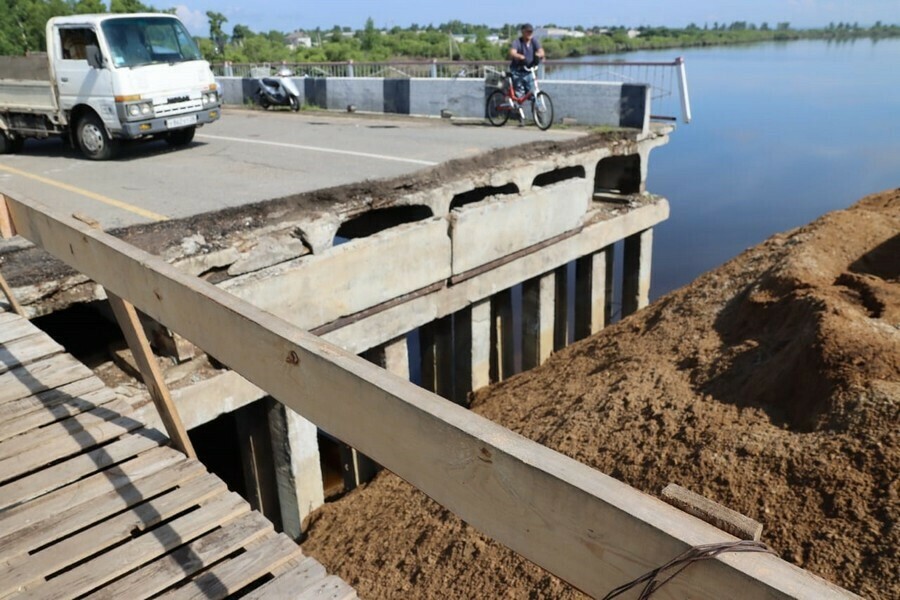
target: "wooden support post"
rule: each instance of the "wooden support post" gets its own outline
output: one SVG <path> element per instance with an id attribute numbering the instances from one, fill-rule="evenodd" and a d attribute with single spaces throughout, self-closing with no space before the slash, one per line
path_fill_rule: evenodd
<path id="1" fill-rule="evenodd" d="M 453 399 L 453 393 L 454 376 L 453 363 L 452 315 L 437 320 L 432 324 L 435 359 L 434 365 L 435 387 L 434 392 L 447 399 Z"/>
<path id="2" fill-rule="evenodd" d="M 419 344 L 420 366 L 421 386 L 425 389 L 432 392 L 436 392 L 437 371 L 438 367 L 437 362 L 438 358 L 435 343 L 435 338 L 434 323 L 429 323 L 419 327 Z"/>
<path id="3" fill-rule="evenodd" d="M 662 491 L 661 495 L 662 499 L 676 507 L 707 522 L 716 527 L 734 536 L 744 540 L 760 541 L 763 527 L 761 523 L 711 500 L 710 500 L 674 483 L 670 483 Z"/>
<path id="4" fill-rule="evenodd" d="M 652 228 L 625 238 L 622 310 L 622 316 L 625 317 L 646 306 L 649 302 L 649 296 L 651 276 L 652 250 Z"/>
<path id="5" fill-rule="evenodd" d="M 514 374 L 514 340 L 512 312 L 512 299 L 511 290 L 507 289 L 494 295 L 491 299 L 491 382 L 503 381 Z"/>
<path id="6" fill-rule="evenodd" d="M 555 270 L 554 332 L 553 345 L 554 352 L 568 346 L 569 336 L 568 311 L 568 265 L 563 265 Z"/>
<path id="7" fill-rule="evenodd" d="M 9 239 L 17 235 L 17 231 L 7 203 L 8 198 L 4 194 L 0 193 L 0 236 L 4 239 Z"/>
<path id="8" fill-rule="evenodd" d="M 303 522 L 310 513 L 324 504 L 324 488 L 318 444 L 318 430 L 316 426 L 289 408 L 274 400 L 269 400 L 268 413 L 277 491 L 283 532 L 296 540 L 303 534 Z"/>
<path id="9" fill-rule="evenodd" d="M 13 237 L 17 234 L 15 226 L 7 204 L 7 197 L 0 193 L 0 236 L 4 239 L 9 239 Z M 4 278 L 0 274 L 0 287 L 8 302 L 13 311 L 24 318 L 26 316 L 22 307 L 14 296 L 10 287 Z"/>
<path id="10" fill-rule="evenodd" d="M 453 314 L 453 334 L 454 380 L 452 401 L 462 406 L 470 406 L 469 394 L 473 389 L 473 358 L 474 354 L 473 341 L 472 314 L 471 308 L 467 307 Z"/>
<path id="11" fill-rule="evenodd" d="M 604 327 L 610 325 L 612 322 L 614 310 L 614 268 L 616 251 L 615 246 L 611 244 L 604 249 L 603 251 L 606 256 L 605 277 L 605 282 L 602 294 L 598 290 L 599 283 L 595 283 L 595 291 L 598 302 L 604 301 L 604 318 L 600 325 Z"/>
<path id="12" fill-rule="evenodd" d="M 611 310 L 610 301 L 612 297 L 610 283 L 611 285 L 613 247 L 610 246 L 591 255 L 578 259 L 576 263 L 575 308 L 575 339 L 582 339 L 603 329 L 608 322 Z"/>
<path id="13" fill-rule="evenodd" d="M 277 485 L 274 478 L 274 471 L 272 463 L 272 444 L 269 434 L 267 408 L 261 401 L 247 406 L 234 413 L 238 442 L 248 501 L 252 508 L 260 512 L 278 528 L 282 525 L 278 505 Z"/>
<path id="14" fill-rule="evenodd" d="M 356 488 L 360 485 L 369 481 L 376 475 L 382 467 L 349 445 L 342 442 L 338 442 L 341 463 L 344 483 L 344 491 L 350 491 Z"/>
<path id="15" fill-rule="evenodd" d="M 472 392 L 490 384 L 491 380 L 491 363 L 492 347 L 491 304 L 488 299 L 471 305 L 469 321 L 471 326 L 470 363 L 470 386 Z"/>
<path id="16" fill-rule="evenodd" d="M 8 303 L 15 313 L 24 318 L 27 318 L 23 308 L 14 295 L 11 288 L 1 273 L 0 276 L 0 287 L 7 300 Z"/>
<path id="17" fill-rule="evenodd" d="M 452 317 L 449 316 L 436 320 L 419 328 L 422 386 L 426 389 L 448 399 L 453 399 L 453 374 Z"/>
<path id="18" fill-rule="evenodd" d="M 554 344 L 554 321 L 556 312 L 555 303 L 555 274 L 551 273 L 523 282 L 523 305 L 522 312 L 523 346 L 522 357 L 523 369 L 527 370 L 544 363 L 552 353 Z"/>
<path id="19" fill-rule="evenodd" d="M 108 300 L 129 347 L 136 361 L 144 382 L 155 405 L 168 435 L 176 448 L 192 458 L 196 458 L 196 454 L 168 390 L 155 358 L 152 353 L 134 306 L 107 290 Z"/>

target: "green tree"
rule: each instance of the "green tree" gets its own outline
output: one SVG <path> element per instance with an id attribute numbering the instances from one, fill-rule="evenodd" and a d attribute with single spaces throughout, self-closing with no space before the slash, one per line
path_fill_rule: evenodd
<path id="1" fill-rule="evenodd" d="M 378 44 L 380 35 L 376 28 L 375 29 L 374 21 L 370 16 L 366 21 L 364 28 L 361 35 L 361 46 L 363 51 L 373 51 Z"/>
<path id="2" fill-rule="evenodd" d="M 150 6 L 144 4 L 137 0 L 110 0 L 110 13 L 128 13 L 151 12 L 158 12 Z"/>
<path id="3" fill-rule="evenodd" d="M 236 24 L 233 29 L 231 39 L 233 45 L 240 47 L 246 39 L 253 36 L 254 34 L 250 28 L 244 25 Z"/>
<path id="4" fill-rule="evenodd" d="M 95 14 L 106 13 L 107 9 L 102 0 L 78 0 L 73 3 L 73 14 Z"/>
<path id="5" fill-rule="evenodd" d="M 214 45 L 216 54 L 224 56 L 225 49 L 228 39 L 222 28 L 227 19 L 223 14 L 213 11 L 207 11 L 206 15 L 209 21 L 210 35 L 210 39 Z"/>

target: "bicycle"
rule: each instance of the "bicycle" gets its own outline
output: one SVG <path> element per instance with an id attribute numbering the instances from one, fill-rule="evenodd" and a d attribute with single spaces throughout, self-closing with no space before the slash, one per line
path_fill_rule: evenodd
<path id="1" fill-rule="evenodd" d="M 512 81 L 511 73 L 504 72 L 502 82 L 497 85 L 503 87 L 491 93 L 487 100 L 486 111 L 488 119 L 493 126 L 499 127 L 504 125 L 514 110 L 518 115 L 520 120 L 524 122 L 524 103 L 530 100 L 533 119 L 537 127 L 542 130 L 547 130 L 553 123 L 553 106 L 551 97 L 545 92 L 540 90 L 536 74 L 537 65 L 526 69 L 534 76 L 534 89 L 521 97 L 517 96 Z"/>

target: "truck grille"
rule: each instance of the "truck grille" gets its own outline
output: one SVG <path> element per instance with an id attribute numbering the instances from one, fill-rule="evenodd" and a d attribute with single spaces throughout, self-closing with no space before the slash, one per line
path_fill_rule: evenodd
<path id="1" fill-rule="evenodd" d="M 175 115 L 183 113 L 194 112 L 202 110 L 203 106 L 202 101 L 200 99 L 168 104 L 155 105 L 155 115 L 158 117 Z"/>

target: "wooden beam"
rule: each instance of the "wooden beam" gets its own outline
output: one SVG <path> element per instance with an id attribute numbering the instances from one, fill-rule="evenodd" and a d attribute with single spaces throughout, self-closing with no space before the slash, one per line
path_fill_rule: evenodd
<path id="1" fill-rule="evenodd" d="M 129 347 L 137 363 L 143 379 L 167 432 L 174 446 L 192 458 L 196 458 L 196 454 L 171 397 L 155 357 L 152 352 L 134 306 L 121 298 L 107 288 L 108 300 Z"/>
<path id="2" fill-rule="evenodd" d="M 9 239 L 17 235 L 14 222 L 7 204 L 8 197 L 0 192 L 0 236 L 4 239 Z"/>
<path id="3" fill-rule="evenodd" d="M 612 274 L 613 266 L 613 245 L 590 255 L 581 258 L 576 261 L 575 310 L 575 339 L 579 340 L 599 332 L 609 322 Z"/>
<path id="4" fill-rule="evenodd" d="M 491 382 L 502 381 L 512 376 L 515 372 L 514 360 L 515 356 L 512 299 L 511 289 L 506 289 L 494 295 L 490 300 L 491 306 Z"/>
<path id="5" fill-rule="evenodd" d="M 16 314 L 24 318 L 27 318 L 24 309 L 15 297 L 9 285 L 1 273 L 0 275 L 0 287 L 10 306 Z"/>
<path id="6" fill-rule="evenodd" d="M 231 295 L 109 235 L 94 230 L 33 201 L 8 201 L 19 233 L 185 337 L 328 432 L 370 456 L 481 531 L 592 596 L 603 596 L 612 588 L 645 574 L 695 545 L 731 541 L 735 538 L 646 494 L 440 398 Z M 717 599 L 740 590 L 741 598 L 852 598 L 849 593 L 770 554 L 725 554 L 692 565 L 655 594 L 661 599 L 673 598 Z"/>
<path id="7" fill-rule="evenodd" d="M 555 269 L 554 274 L 555 291 L 554 308 L 554 323 L 553 350 L 556 351 L 563 349 L 568 345 L 569 341 L 568 302 L 569 297 L 568 280 L 568 263 Z"/>
<path id="8" fill-rule="evenodd" d="M 649 305 L 649 297 L 651 277 L 653 228 L 651 228 L 625 238 L 624 243 L 622 313 L 623 318 Z"/>
<path id="9" fill-rule="evenodd" d="M 674 483 L 670 483 L 662 490 L 661 497 L 669 503 L 743 540 L 760 541 L 762 532 L 762 524 L 744 515 L 706 498 Z"/>

